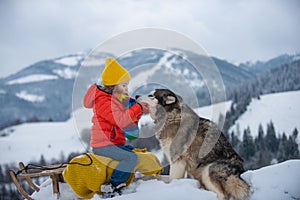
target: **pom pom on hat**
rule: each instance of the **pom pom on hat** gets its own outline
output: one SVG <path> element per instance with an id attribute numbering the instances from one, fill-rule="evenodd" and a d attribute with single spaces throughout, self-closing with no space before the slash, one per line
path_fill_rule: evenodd
<path id="1" fill-rule="evenodd" d="M 119 64 L 117 60 L 113 58 L 107 58 L 105 64 L 106 64 L 105 68 L 102 73 L 102 81 L 103 85 L 108 86 L 113 86 L 123 82 L 129 81 L 131 77 L 130 76 L 129 72 L 123 67 Z"/>

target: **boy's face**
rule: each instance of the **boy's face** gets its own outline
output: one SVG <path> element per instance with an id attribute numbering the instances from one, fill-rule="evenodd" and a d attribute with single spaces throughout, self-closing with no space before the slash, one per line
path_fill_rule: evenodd
<path id="1" fill-rule="evenodd" d="M 115 86 L 114 93 L 123 94 L 128 95 L 128 87 L 129 81 L 125 82 L 119 84 Z"/>

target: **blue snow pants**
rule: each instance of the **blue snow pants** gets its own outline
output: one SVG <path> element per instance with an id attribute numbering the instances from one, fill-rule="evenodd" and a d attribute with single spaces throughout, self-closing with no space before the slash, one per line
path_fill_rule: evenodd
<path id="1" fill-rule="evenodd" d="M 115 160 L 119 161 L 119 163 L 115 169 L 110 179 L 110 183 L 115 187 L 122 183 L 125 183 L 128 179 L 133 171 L 138 162 L 138 156 L 131 150 L 134 149 L 130 146 L 121 146 L 109 145 L 111 146 L 107 146 L 99 148 L 93 148 L 92 150 L 94 154 L 102 156 L 111 158 Z"/>

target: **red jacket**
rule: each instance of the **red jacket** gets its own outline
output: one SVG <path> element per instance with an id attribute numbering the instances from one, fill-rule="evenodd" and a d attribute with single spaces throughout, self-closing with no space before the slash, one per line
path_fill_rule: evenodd
<path id="1" fill-rule="evenodd" d="M 124 133 L 122 129 L 129 126 L 133 124 L 133 119 L 140 118 L 143 113 L 141 105 L 135 104 L 128 109 L 126 109 L 122 103 L 113 95 L 105 92 L 99 89 L 96 84 L 90 86 L 84 98 L 84 106 L 87 108 L 93 108 L 94 116 L 93 114 L 92 121 L 93 125 L 91 131 L 91 139 L 90 144 L 92 148 L 97 148 L 114 144 L 115 145 L 123 145 L 126 143 L 126 139 Z"/>

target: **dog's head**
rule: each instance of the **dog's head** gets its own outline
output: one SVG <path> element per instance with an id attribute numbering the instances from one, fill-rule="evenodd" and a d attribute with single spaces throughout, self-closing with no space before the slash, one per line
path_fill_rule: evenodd
<path id="1" fill-rule="evenodd" d="M 180 109 L 180 102 L 182 102 L 182 97 L 176 94 L 170 90 L 168 89 L 157 89 L 146 95 L 137 95 L 136 98 L 138 102 L 144 102 L 148 104 L 150 109 L 150 115 L 152 119 L 156 119 L 157 117 L 158 112 L 162 111 L 163 109 L 165 112 L 169 112 L 175 109 Z"/>

